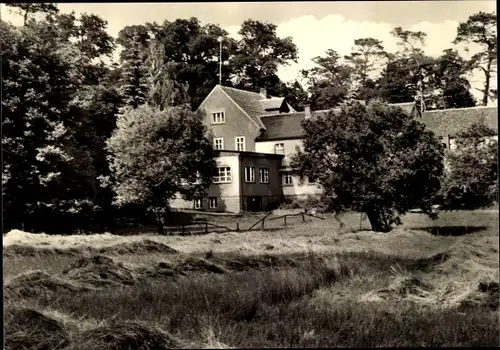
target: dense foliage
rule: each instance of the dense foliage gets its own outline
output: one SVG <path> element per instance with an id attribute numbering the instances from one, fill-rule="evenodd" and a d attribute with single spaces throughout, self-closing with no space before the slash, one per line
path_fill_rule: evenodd
<path id="1" fill-rule="evenodd" d="M 21 228 L 28 230 L 69 232 L 75 229 L 111 229 L 119 216 L 130 217 L 127 207 L 141 217 L 144 213 L 132 204 L 119 209 L 111 202 L 116 195 L 127 203 L 140 203 L 143 208 L 151 199 L 146 182 L 136 184 L 147 201 L 123 195 L 134 191 L 126 183 L 126 170 L 116 168 L 117 154 L 127 149 L 125 140 L 122 149 L 114 148 L 123 132 L 139 133 L 137 144 L 146 147 L 155 133 L 162 133 L 172 120 L 185 116 L 177 131 L 169 131 L 169 138 L 181 140 L 189 136 L 180 130 L 189 130 L 197 147 L 208 147 L 196 116 L 191 114 L 219 81 L 224 85 L 256 91 L 265 86 L 271 95 L 287 97 L 289 103 L 298 111 L 308 104 L 314 109 L 329 109 L 353 98 L 367 100 L 379 98 L 387 102 L 404 102 L 422 100 L 427 108 L 461 108 L 475 105 L 466 74 L 472 70 L 481 70 L 485 77 L 485 94 L 496 96 L 496 89 L 490 89 L 490 81 L 496 67 L 496 14 L 475 13 L 457 28 L 456 43 L 474 42 L 482 48 L 468 60 L 450 47 L 439 57 L 430 57 L 416 44 L 424 42 L 426 34 L 397 28 L 392 32 L 401 45 L 397 53 L 387 53 L 380 41 L 373 38 L 356 38 L 351 54 L 344 57 L 329 49 L 325 56 L 313 58 L 317 66 L 302 73 L 306 86 L 297 81 L 284 82 L 277 76 L 280 67 L 297 61 L 299 53 L 291 38 L 280 37 L 274 24 L 251 20 L 242 22 L 239 39 L 231 38 L 223 28 L 214 24 L 203 24 L 195 18 L 127 26 L 120 31 L 116 40 L 107 33 L 107 21 L 93 14 L 60 13 L 55 3 L 34 4 L 7 4 L 8 9 L 22 16 L 23 24 L 17 27 L 2 20 L 0 26 L 2 105 L 2 184 L 4 229 Z M 169 188 L 161 201 L 165 201 L 177 187 L 179 173 L 172 173 Z M 138 115 L 148 127 L 139 132 L 128 118 Z M 156 175 L 128 169 L 143 181 Z M 119 47 L 120 51 L 119 63 L 106 63 Z M 222 76 L 219 75 L 220 38 L 222 42 Z M 114 186 L 103 186 L 99 179 L 108 179 Z M 114 131 L 111 147 L 107 150 L 106 143 Z M 117 135 L 116 123 L 118 116 L 122 127 Z M 150 120 L 153 116 L 159 116 L 161 123 Z M 124 132 L 124 119 L 131 123 Z M 140 160 L 123 157 L 122 162 Z M 190 151 L 183 150 L 185 158 Z"/>
<path id="2" fill-rule="evenodd" d="M 446 168 L 442 191 L 442 205 L 443 209 L 474 209 L 489 206 L 498 201 L 498 141 L 491 137 L 497 135 L 494 131 L 481 122 L 473 125 L 465 132 L 458 135 L 454 149 L 448 151 L 446 155 Z"/>
<path id="3" fill-rule="evenodd" d="M 366 106 L 358 102 L 344 104 L 339 112 L 331 112 L 326 116 L 304 121 L 305 134 L 303 151 L 299 150 L 292 160 L 292 165 L 300 176 L 319 183 L 324 189 L 323 200 L 329 211 L 337 212 L 352 210 L 366 213 L 374 231 L 389 231 L 392 223 L 399 223 L 399 216 L 414 208 L 420 208 L 429 215 L 433 216 L 431 205 L 436 194 L 440 187 L 440 180 L 443 170 L 443 149 L 432 133 L 424 131 L 425 126 L 411 117 L 400 108 L 392 107 L 378 101 L 372 101 Z"/>
<path id="4" fill-rule="evenodd" d="M 119 207 L 128 204 L 138 204 L 154 212 L 161 225 L 165 211 L 169 209 L 169 201 L 178 193 L 191 200 L 195 194 L 207 188 L 216 172 L 215 156 L 216 152 L 212 147 L 212 142 L 205 137 L 206 128 L 202 123 L 201 117 L 186 106 L 168 107 L 162 110 L 148 105 L 142 105 L 137 108 L 126 108 L 119 116 L 117 122 L 117 128 L 107 142 L 107 147 L 110 153 L 109 160 L 112 173 L 111 185 L 116 195 L 115 202 Z"/>

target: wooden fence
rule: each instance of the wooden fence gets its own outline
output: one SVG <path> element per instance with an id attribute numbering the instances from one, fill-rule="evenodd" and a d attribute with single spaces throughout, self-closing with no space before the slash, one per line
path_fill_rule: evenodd
<path id="1" fill-rule="evenodd" d="M 303 222 L 307 222 L 306 217 L 315 218 L 325 220 L 325 218 L 306 212 L 295 213 L 291 214 L 284 214 L 276 217 L 268 218 L 273 212 L 268 212 L 267 214 L 249 227 L 245 229 L 240 227 L 240 223 L 236 222 L 234 227 L 219 225 L 205 220 L 201 221 L 195 221 L 174 226 L 165 226 L 164 231 L 166 235 L 184 235 L 207 234 L 210 232 L 246 232 L 254 230 L 265 230 L 265 225 L 266 221 L 272 221 L 282 219 L 284 220 L 284 226 L 288 226 L 287 218 L 294 217 L 301 217 Z M 255 228 L 259 225 L 260 223 L 260 228 Z"/>

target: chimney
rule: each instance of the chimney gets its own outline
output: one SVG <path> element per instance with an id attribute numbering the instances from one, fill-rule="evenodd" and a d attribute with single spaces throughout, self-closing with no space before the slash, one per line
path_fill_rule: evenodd
<path id="1" fill-rule="evenodd" d="M 264 96 L 264 98 L 268 99 L 266 98 L 268 98 L 267 92 L 267 89 L 265 88 L 261 88 L 260 90 L 260 94 Z"/>
<path id="2" fill-rule="evenodd" d="M 309 119 L 311 116 L 311 110 L 310 105 L 305 105 L 304 108 L 305 115 L 305 119 Z"/>

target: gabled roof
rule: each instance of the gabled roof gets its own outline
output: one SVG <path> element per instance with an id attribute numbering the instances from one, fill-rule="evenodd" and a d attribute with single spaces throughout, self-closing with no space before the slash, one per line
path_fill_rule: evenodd
<path id="1" fill-rule="evenodd" d="M 252 92 L 224 86 L 218 85 L 248 116 L 256 122 L 259 126 L 264 127 L 259 117 L 261 115 L 267 113 L 259 101 L 265 97 L 259 93 Z"/>
<path id="2" fill-rule="evenodd" d="M 480 107 L 476 107 L 440 110 L 426 111 L 423 113 L 422 120 L 426 125 L 428 129 L 434 132 L 438 136 L 449 136 L 454 137 L 459 133 L 465 131 L 473 124 L 484 120 L 485 124 L 494 130 L 498 132 L 498 107 L 478 106 Z"/>

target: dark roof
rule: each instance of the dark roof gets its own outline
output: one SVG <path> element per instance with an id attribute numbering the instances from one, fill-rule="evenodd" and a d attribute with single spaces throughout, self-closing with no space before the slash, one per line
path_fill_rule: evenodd
<path id="1" fill-rule="evenodd" d="M 305 112 L 298 112 L 294 113 L 261 116 L 261 120 L 267 129 L 258 138 L 257 136 L 256 141 L 266 141 L 303 138 L 304 134 L 304 131 L 301 124 L 305 117 Z M 406 103 L 390 104 L 388 105 L 400 107 L 408 113 L 410 114 L 415 112 L 415 108 L 416 104 L 413 102 Z M 338 112 L 340 111 L 340 107 L 337 108 L 312 111 L 311 116 L 312 119 L 325 116 L 331 111 Z"/>
<path id="2" fill-rule="evenodd" d="M 485 124 L 494 130 L 498 132 L 498 121 L 497 117 L 498 111 L 498 107 L 489 107 L 479 106 L 481 107 L 476 107 L 456 109 L 451 109 L 427 111 L 423 113 L 422 120 L 426 125 L 428 129 L 434 132 L 438 136 L 455 136 L 459 133 L 465 131 L 473 124 L 484 120 Z"/>
<path id="3" fill-rule="evenodd" d="M 259 93 L 252 92 L 224 86 L 219 85 L 220 88 L 240 107 L 260 126 L 263 126 L 259 116 L 266 113 L 265 109 L 259 101 L 265 97 Z"/>
<path id="4" fill-rule="evenodd" d="M 302 138 L 304 134 L 304 131 L 301 125 L 302 122 L 305 118 L 305 112 L 298 112 L 294 113 L 264 116 L 260 118 L 267 129 L 255 140 L 257 141 L 266 141 L 284 139 Z"/>

